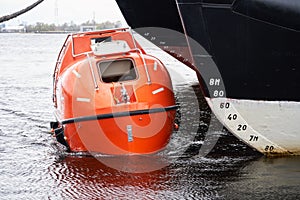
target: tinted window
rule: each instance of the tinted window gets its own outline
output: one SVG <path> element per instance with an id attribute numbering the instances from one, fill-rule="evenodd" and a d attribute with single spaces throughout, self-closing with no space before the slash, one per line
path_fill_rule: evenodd
<path id="1" fill-rule="evenodd" d="M 99 66 L 100 74 L 102 81 L 107 83 L 114 82 L 127 81 L 136 79 L 137 75 L 136 76 L 136 71 L 133 63 L 132 60 L 127 59 L 125 60 L 120 60 L 110 61 L 100 62 L 98 66 Z"/>

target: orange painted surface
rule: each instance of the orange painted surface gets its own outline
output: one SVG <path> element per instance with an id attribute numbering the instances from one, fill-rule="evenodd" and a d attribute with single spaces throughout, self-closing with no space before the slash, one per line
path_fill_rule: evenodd
<path id="1" fill-rule="evenodd" d="M 65 46 L 60 53 L 54 76 L 54 104 L 58 114 L 58 121 L 62 121 L 67 119 L 105 114 L 124 112 L 166 107 L 175 105 L 174 95 L 170 78 L 168 72 L 159 60 L 145 53 L 137 43 L 133 42 L 131 34 L 128 29 L 120 29 L 116 30 L 82 33 L 71 35 L 66 39 Z M 143 114 L 113 118 L 72 123 L 63 125 L 64 129 L 65 138 L 70 147 L 70 151 L 84 151 L 97 152 L 107 154 L 140 154 L 157 152 L 166 146 L 169 140 L 174 126 L 175 110 L 149 114 Z M 130 60 L 134 65 L 136 78 L 130 80 L 111 82 L 104 82 L 101 78 L 103 75 L 99 69 L 99 63 L 110 61 L 120 61 L 123 60 Z M 112 40 L 122 40 L 127 42 L 128 46 L 132 49 L 140 48 L 140 52 L 133 50 L 120 54 L 114 53 L 107 55 L 96 55 L 92 52 L 91 45 L 91 40 L 100 37 L 111 37 Z M 126 91 L 126 95 L 122 95 L 122 91 Z M 147 76 L 147 71 L 150 78 L 150 83 Z M 83 53 L 89 52 L 88 56 Z M 144 62 L 145 62 L 147 70 L 145 69 Z"/>

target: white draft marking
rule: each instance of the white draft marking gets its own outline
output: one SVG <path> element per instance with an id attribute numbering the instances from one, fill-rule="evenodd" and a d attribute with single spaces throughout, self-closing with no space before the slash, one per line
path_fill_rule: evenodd
<path id="1" fill-rule="evenodd" d="M 287 154 L 300 155 L 300 136 L 299 132 L 300 126 L 299 122 L 300 114 L 300 102 L 282 101 L 272 101 L 244 100 L 224 98 L 206 98 L 207 101 L 217 118 L 237 137 L 264 154 L 272 153 Z"/>

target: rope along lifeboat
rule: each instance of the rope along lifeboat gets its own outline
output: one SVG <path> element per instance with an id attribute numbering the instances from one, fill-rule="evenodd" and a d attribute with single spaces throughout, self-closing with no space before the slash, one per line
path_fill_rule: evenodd
<path id="1" fill-rule="evenodd" d="M 58 142 L 66 146 L 69 151 L 76 152 L 94 152 L 106 154 L 145 154 L 157 152 L 166 146 L 172 133 L 177 106 L 176 106 L 170 77 L 164 65 L 155 57 L 147 55 L 135 39 L 130 29 L 118 29 L 101 31 L 72 34 L 67 37 L 58 58 L 54 73 L 53 102 L 54 102 L 56 122 L 51 122 L 51 127 Z"/>

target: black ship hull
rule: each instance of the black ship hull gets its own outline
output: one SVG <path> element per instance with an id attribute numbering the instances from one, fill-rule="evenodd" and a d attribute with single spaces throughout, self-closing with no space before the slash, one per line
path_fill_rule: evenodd
<path id="1" fill-rule="evenodd" d="M 248 144 L 264 153 L 300 154 L 300 135 L 297 131 L 300 126 L 294 119 L 300 118 L 300 53 L 300 0 L 294 0 L 285 1 L 279 0 L 153 0 L 149 1 L 131 0 L 116 0 L 128 24 L 135 30 L 155 44 L 196 70 L 199 75 L 199 81 L 205 96 L 212 109 L 226 127 L 232 132 Z M 224 105 L 228 105 L 228 110 L 224 113 Z M 227 118 L 236 114 L 237 118 L 233 119 Z M 172 31 L 183 34 L 174 35 Z M 282 124 L 276 121 L 287 122 Z M 160 27 L 158 28 L 145 28 L 147 27 Z"/>
<path id="2" fill-rule="evenodd" d="M 300 90 L 300 24 L 300 4 L 297 0 L 289 1 L 299 7 L 298 13 L 289 16 L 280 13 L 288 10 L 288 6 L 283 3 L 282 7 L 274 7 L 271 0 L 265 0 L 266 4 L 267 8 L 257 8 L 255 2 L 261 2 L 256 0 L 238 1 L 235 2 L 242 2 L 233 4 L 233 0 L 180 0 L 177 2 L 174 0 L 153 0 L 149 1 L 127 0 L 117 0 L 118 3 L 128 23 L 132 28 L 153 27 L 160 27 L 169 29 L 184 33 L 188 36 L 197 41 L 212 57 L 220 72 L 226 92 L 226 97 L 230 98 L 264 100 L 279 100 L 300 101 L 300 93 L 296 92 Z M 160 46 L 175 46 L 179 43 L 177 40 L 161 33 L 153 33 L 147 37 L 156 37 L 155 43 Z M 194 57 L 195 66 L 198 68 L 201 75 L 201 63 L 203 59 L 199 61 Z M 211 77 L 203 77 L 205 83 L 208 83 Z M 198 53 L 191 46 L 193 55 Z M 211 87 L 207 84 L 208 90 L 215 90 Z M 287 17 L 291 19 L 286 19 L 286 23 L 281 18 L 285 19 Z M 145 36 L 145 31 L 140 33 Z M 262 14 L 262 18 L 256 15 Z"/>

